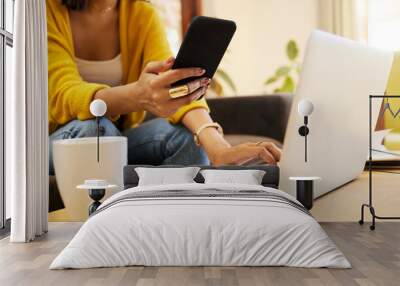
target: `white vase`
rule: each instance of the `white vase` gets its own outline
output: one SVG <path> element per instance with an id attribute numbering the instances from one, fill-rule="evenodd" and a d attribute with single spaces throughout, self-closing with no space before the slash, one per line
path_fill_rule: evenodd
<path id="1" fill-rule="evenodd" d="M 107 190 L 104 199 L 117 192 L 123 189 L 123 168 L 127 163 L 127 141 L 126 137 L 100 137 L 100 161 L 97 162 L 97 137 L 89 137 L 87 138 L 82 138 L 59 140 L 53 141 L 53 161 L 58 188 L 69 217 L 71 221 L 83 221 L 87 219 L 88 215 L 88 207 L 92 201 L 89 197 L 87 190 L 80 190 L 75 187 L 81 184 L 88 179 L 102 179 L 106 180 L 111 184 L 116 184 L 118 188 Z"/>

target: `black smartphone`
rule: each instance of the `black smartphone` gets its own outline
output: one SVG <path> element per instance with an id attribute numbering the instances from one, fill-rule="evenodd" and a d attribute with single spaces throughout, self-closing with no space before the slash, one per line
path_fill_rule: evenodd
<path id="1" fill-rule="evenodd" d="M 202 16 L 197 16 L 192 21 L 186 34 L 179 50 L 172 69 L 194 67 L 203 68 L 206 72 L 201 76 L 188 78 L 175 82 L 172 86 L 174 87 L 185 84 L 197 78 L 206 77 L 212 79 L 223 56 L 236 30 L 236 25 L 233 21 L 221 19 Z"/>

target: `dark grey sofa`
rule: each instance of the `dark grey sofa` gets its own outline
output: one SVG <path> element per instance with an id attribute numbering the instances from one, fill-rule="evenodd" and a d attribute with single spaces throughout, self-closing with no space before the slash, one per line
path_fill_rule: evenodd
<path id="1" fill-rule="evenodd" d="M 215 121 L 220 123 L 224 130 L 227 139 L 233 146 L 245 142 L 257 142 L 261 140 L 271 140 L 280 145 L 283 141 L 291 105 L 292 95 L 282 94 L 280 95 L 268 95 L 242 96 L 215 98 L 207 99 L 211 112 L 211 116 Z M 53 211 L 64 207 L 57 188 L 55 177 L 50 177 L 49 211 Z M 147 119 L 153 118 L 150 114 Z"/>
<path id="2" fill-rule="evenodd" d="M 207 99 L 211 110 L 211 116 L 215 121 L 220 123 L 223 128 L 227 138 L 234 145 L 248 141 L 256 142 L 263 138 L 268 138 L 272 139 L 276 142 L 282 144 L 287 124 L 291 106 L 292 96 L 287 94 L 279 95 L 235 96 L 237 97 Z"/>

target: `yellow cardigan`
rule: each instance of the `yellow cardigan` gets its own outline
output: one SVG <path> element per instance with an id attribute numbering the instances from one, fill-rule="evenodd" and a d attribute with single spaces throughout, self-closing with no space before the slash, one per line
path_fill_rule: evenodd
<path id="1" fill-rule="evenodd" d="M 70 27 L 68 11 L 66 7 L 61 4 L 61 0 L 47 0 L 48 57 L 49 99 L 49 133 L 54 132 L 58 127 L 75 119 L 84 120 L 93 118 L 89 110 L 89 106 L 96 91 L 109 87 L 103 84 L 85 82 L 80 75 L 75 62 L 73 39 Z M 163 26 L 153 6 L 146 1 L 132 0 L 120 0 L 119 24 L 121 55 L 123 70 L 123 82 L 128 83 L 137 81 L 144 66 L 150 61 L 163 60 L 171 55 Z M 209 108 L 203 99 L 180 108 L 174 115 L 168 118 L 172 123 L 178 123 L 186 112 L 195 108 Z M 123 128 L 137 127 L 143 120 L 145 116 L 145 111 L 139 111 L 123 116 Z"/>

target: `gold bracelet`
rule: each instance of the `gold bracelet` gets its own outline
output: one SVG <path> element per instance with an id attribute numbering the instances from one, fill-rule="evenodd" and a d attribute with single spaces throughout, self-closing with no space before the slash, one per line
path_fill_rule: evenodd
<path id="1" fill-rule="evenodd" d="M 223 130 L 220 124 L 219 124 L 215 122 L 211 122 L 213 123 L 208 123 L 204 124 L 198 128 L 194 134 L 194 140 L 196 144 L 196 145 L 200 146 L 200 142 L 199 137 L 200 134 L 204 129 L 212 127 L 212 128 L 216 128 L 218 132 L 222 135 L 223 135 Z"/>

